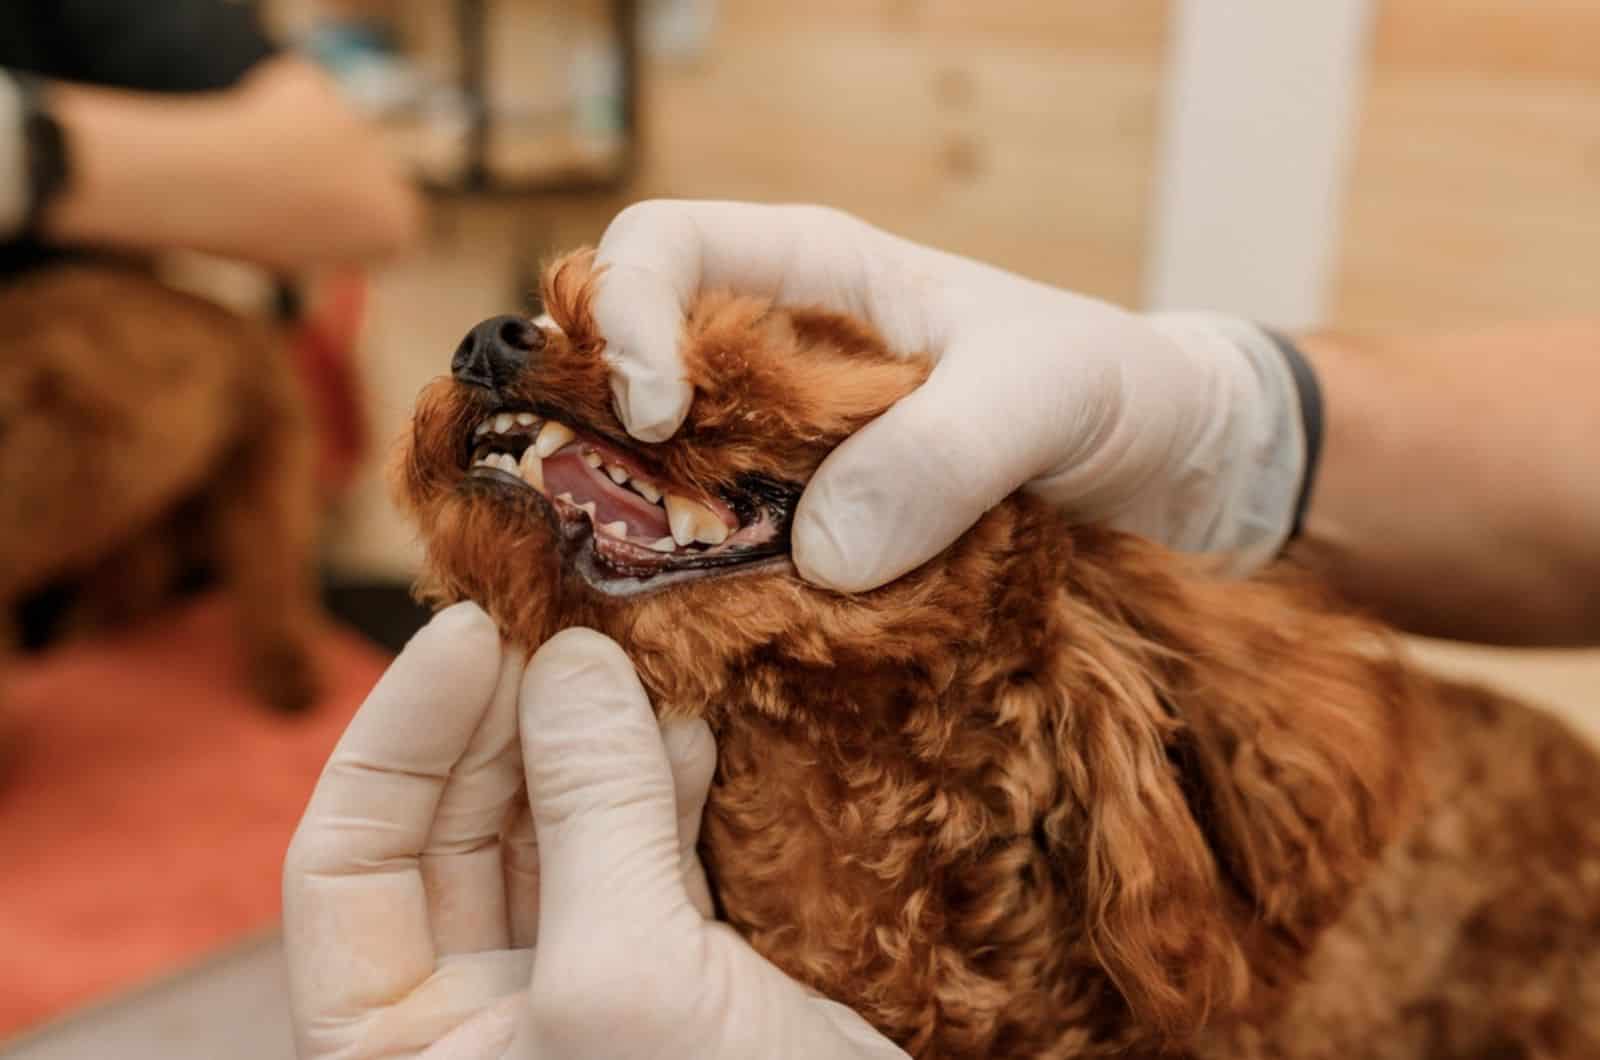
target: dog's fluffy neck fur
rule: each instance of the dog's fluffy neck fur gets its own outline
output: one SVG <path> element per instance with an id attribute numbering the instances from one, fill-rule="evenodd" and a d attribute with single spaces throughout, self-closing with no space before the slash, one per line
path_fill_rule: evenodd
<path id="1" fill-rule="evenodd" d="M 1408 819 L 1406 773 L 1428 715 L 1413 709 L 1406 675 L 1368 625 L 1328 614 L 1300 585 L 1224 585 L 1159 548 L 1112 531 L 1076 527 L 1020 494 L 999 505 L 943 555 L 887 587 L 856 597 L 814 588 L 790 573 L 727 577 L 631 601 L 602 597 L 558 569 L 553 550 L 518 512 L 473 510 L 471 518 L 507 520 L 505 527 L 429 533 L 434 550 L 483 539 L 509 542 L 495 562 L 436 553 L 430 566 L 459 580 L 433 587 L 436 599 L 475 598 L 532 647 L 567 625 L 596 627 L 624 645 L 663 716 L 705 716 L 717 734 L 723 762 L 708 810 L 704 853 L 733 923 L 790 973 L 839 995 L 841 981 L 857 984 L 853 1003 L 912 1045 L 931 1028 L 999 1055 L 1034 1044 L 1012 1036 L 1061 1022 L 1049 1012 L 1081 1014 L 1079 1054 L 1180 1044 L 1199 1030 L 1267 1009 L 1295 980 L 1314 939 L 1338 914 L 1382 845 Z M 971 964 L 970 979 L 1040 984 L 1001 1006 L 933 995 L 939 1018 L 878 988 L 868 940 L 839 932 L 840 907 L 795 908 L 791 896 L 855 894 L 862 931 L 879 928 L 871 908 L 915 906 L 921 887 L 971 887 L 974 904 L 1027 909 L 1053 922 L 1006 924 L 1007 941 L 986 934 L 986 922 L 907 925 L 901 945 Z M 547 564 L 552 593 L 513 600 L 491 575 L 523 549 L 527 562 Z M 1039 902 L 1021 858 L 1043 846 L 1051 855 L 1032 867 L 1056 876 L 1057 900 Z M 812 891 L 793 882 L 807 867 L 828 866 L 836 878 Z M 772 828 L 751 828 L 749 806 L 758 801 Z M 859 859 L 861 847 L 880 851 L 877 869 Z M 795 792 L 787 811 L 772 790 Z"/>

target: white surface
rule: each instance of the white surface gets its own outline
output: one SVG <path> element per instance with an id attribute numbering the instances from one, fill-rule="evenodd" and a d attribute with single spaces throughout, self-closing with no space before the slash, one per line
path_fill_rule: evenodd
<path id="1" fill-rule="evenodd" d="M 294 1055 L 281 943 L 276 935 L 231 952 L 128 996 L 70 1018 L 17 1041 L 0 1045 L 0 1057 L 10 1060 L 290 1060 Z"/>
<path id="2" fill-rule="evenodd" d="M 1174 8 L 1153 230 L 1146 270 L 1146 304 L 1152 309 L 1206 309 L 1239 314 L 1276 327 L 1296 330 L 1322 322 L 1332 273 L 1349 144 L 1366 67 L 1370 0 L 1319 0 L 1314 4 L 1271 0 L 1178 0 Z"/>

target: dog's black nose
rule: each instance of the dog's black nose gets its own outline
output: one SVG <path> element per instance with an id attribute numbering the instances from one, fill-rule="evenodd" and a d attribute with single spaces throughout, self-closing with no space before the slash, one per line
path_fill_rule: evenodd
<path id="1" fill-rule="evenodd" d="M 504 315 L 485 320 L 471 330 L 458 347 L 452 359 L 452 374 L 457 381 L 497 390 L 511 383 L 526 366 L 531 356 L 543 349 L 546 340 L 543 331 L 530 320 L 512 315 Z"/>

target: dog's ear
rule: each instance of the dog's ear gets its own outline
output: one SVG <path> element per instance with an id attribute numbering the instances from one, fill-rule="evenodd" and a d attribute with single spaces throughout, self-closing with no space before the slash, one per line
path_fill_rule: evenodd
<path id="1" fill-rule="evenodd" d="M 1274 989 L 1291 984 L 1318 935 L 1338 916 L 1404 813 L 1410 789 L 1404 765 L 1416 738 L 1404 705 L 1413 694 L 1404 670 L 1378 651 L 1371 626 L 1329 614 L 1330 605 L 1294 588 L 1174 577 L 1175 557 L 1129 538 L 1115 546 L 1104 600 L 1089 602 L 1072 632 L 1076 693 L 1070 692 L 1059 746 L 1084 828 L 1075 856 L 1063 834 L 1063 855 L 1083 860 L 1085 931 L 1099 961 L 1139 1019 L 1173 1040 L 1202 1027 L 1210 1014 L 1266 1001 Z M 1132 630 L 1095 618 L 1120 612 L 1130 618 Z"/>
<path id="2" fill-rule="evenodd" d="M 1070 675 L 1054 742 L 1070 799 L 1045 819 L 1044 839 L 1071 887 L 1079 888 L 1085 941 L 1140 1025 L 1168 1041 L 1184 1039 L 1204 1023 L 1210 1013 L 1239 1005 L 1249 987 L 1246 960 L 1226 912 L 1216 862 L 1169 754 L 1183 727 L 1170 713 L 1138 644 L 1086 616 L 1073 630 L 1065 664 Z"/>
<path id="3" fill-rule="evenodd" d="M 1173 756 L 1230 892 L 1251 922 L 1253 965 L 1278 978 L 1288 973 L 1341 911 L 1385 844 L 1406 819 L 1415 788 L 1411 763 L 1425 719 L 1415 704 L 1424 694 L 1380 628 L 1341 614 L 1335 601 L 1288 575 L 1288 584 L 1233 585 L 1196 580 L 1154 620 L 1166 627 L 1162 642 L 1179 648 L 1168 677 L 1184 727 Z"/>

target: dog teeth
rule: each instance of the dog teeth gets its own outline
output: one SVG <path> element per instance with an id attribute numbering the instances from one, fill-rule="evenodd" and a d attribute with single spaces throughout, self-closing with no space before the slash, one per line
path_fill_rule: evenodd
<path id="1" fill-rule="evenodd" d="M 571 429 L 555 421 L 547 421 L 536 438 L 533 447 L 540 459 L 547 458 L 575 439 L 576 435 Z"/>
<path id="2" fill-rule="evenodd" d="M 658 483 L 635 477 L 621 464 L 607 464 L 602 454 L 584 445 L 579 454 L 586 465 L 603 472 L 615 484 L 628 487 L 650 503 L 664 506 L 671 534 L 643 546 L 663 554 L 692 544 L 719 545 L 728 540 L 730 529 L 707 504 L 676 494 L 664 493 Z M 506 434 L 515 427 L 538 428 L 532 441 L 518 458 L 505 452 L 489 453 L 474 460 L 472 466 L 493 468 L 518 478 L 541 493 L 545 492 L 544 461 L 578 439 L 575 430 L 554 420 L 541 421 L 531 412 L 500 412 L 476 425 L 474 438 L 491 433 Z M 555 498 L 585 513 L 600 534 L 627 540 L 628 526 L 624 519 L 601 525 L 597 523 L 597 506 L 592 500 L 579 504 L 570 492 L 562 492 Z"/>
<path id="3" fill-rule="evenodd" d="M 521 478 L 525 482 L 541 492 L 544 492 L 543 462 L 531 445 L 523 454 L 520 461 L 519 470 Z"/>
<path id="4" fill-rule="evenodd" d="M 681 547 L 696 542 L 712 545 L 721 544 L 728 536 L 728 529 L 719 517 L 703 504 L 671 493 L 665 495 L 665 505 L 673 538 Z"/>

